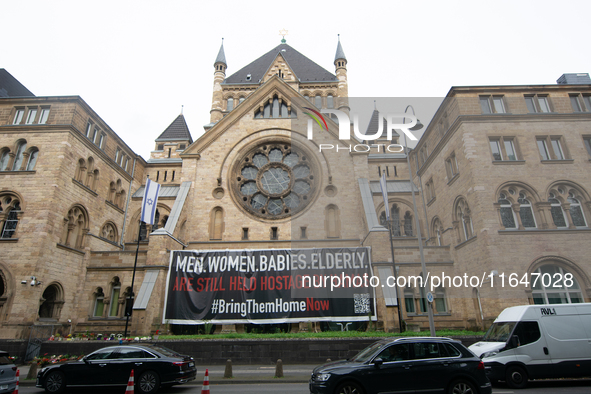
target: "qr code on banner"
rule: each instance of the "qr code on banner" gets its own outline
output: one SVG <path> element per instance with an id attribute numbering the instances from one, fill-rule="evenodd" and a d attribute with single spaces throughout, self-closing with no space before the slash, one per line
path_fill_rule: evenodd
<path id="1" fill-rule="evenodd" d="M 366 294 L 354 294 L 354 309 L 356 314 L 366 314 L 370 312 L 370 296 L 367 292 Z"/>

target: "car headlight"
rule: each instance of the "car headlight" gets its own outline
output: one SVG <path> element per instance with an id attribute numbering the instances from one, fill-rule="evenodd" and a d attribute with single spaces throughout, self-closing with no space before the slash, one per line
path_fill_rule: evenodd
<path id="1" fill-rule="evenodd" d="M 481 358 L 485 358 L 494 356 L 498 354 L 500 352 L 496 351 L 489 351 L 491 352 L 486 352 L 482 354 Z"/>
<path id="2" fill-rule="evenodd" d="M 321 373 L 315 375 L 315 379 L 313 380 L 320 382 L 324 382 L 328 380 L 330 378 L 331 374 L 329 373 Z"/>

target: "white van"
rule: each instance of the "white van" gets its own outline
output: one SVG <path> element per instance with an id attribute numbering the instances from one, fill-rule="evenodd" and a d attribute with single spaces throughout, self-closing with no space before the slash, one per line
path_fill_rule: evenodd
<path id="1" fill-rule="evenodd" d="M 482 359 L 486 367 L 487 375 L 492 383 L 503 379 L 511 388 L 524 388 L 527 384 L 528 379 L 580 377 L 591 377 L 591 303 L 571 304 L 533 305 L 510 307 L 503 310 L 491 326 L 482 341 L 472 345 L 468 348 Z"/>

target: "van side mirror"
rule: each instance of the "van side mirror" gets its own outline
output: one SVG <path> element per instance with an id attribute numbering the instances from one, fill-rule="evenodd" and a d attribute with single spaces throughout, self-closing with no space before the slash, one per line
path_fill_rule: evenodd
<path id="1" fill-rule="evenodd" d="M 377 358 L 373 360 L 374 365 L 377 369 L 378 368 L 383 364 L 383 359 L 381 358 Z"/>
<path id="2" fill-rule="evenodd" d="M 517 335 L 513 335 L 511 338 L 510 342 L 511 348 L 515 348 L 520 346 L 520 341 L 518 336 Z"/>

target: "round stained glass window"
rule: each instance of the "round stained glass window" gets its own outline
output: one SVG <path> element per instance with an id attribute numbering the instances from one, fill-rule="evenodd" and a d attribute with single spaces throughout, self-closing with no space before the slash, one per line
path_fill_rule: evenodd
<path id="1" fill-rule="evenodd" d="M 235 199 L 246 211 L 257 216 L 269 219 L 280 219 L 288 217 L 304 209 L 311 200 L 312 195 L 315 191 L 314 168 L 302 151 L 296 151 L 289 143 L 281 142 L 272 142 L 258 145 L 245 153 L 233 169 L 235 175 L 233 187 Z"/>

